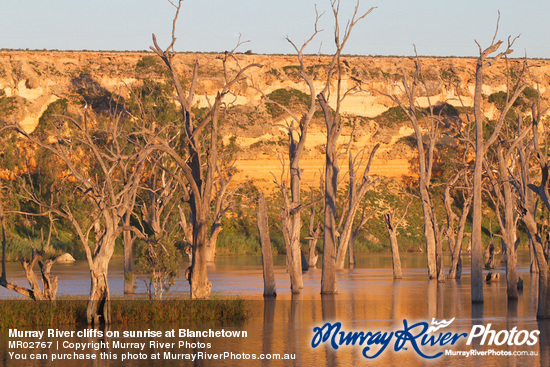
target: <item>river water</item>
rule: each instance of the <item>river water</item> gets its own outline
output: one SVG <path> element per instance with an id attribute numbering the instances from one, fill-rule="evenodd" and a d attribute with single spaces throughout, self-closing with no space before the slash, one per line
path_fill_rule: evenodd
<path id="1" fill-rule="evenodd" d="M 529 274 L 527 252 L 520 252 L 518 272 L 525 284 L 517 302 L 507 303 L 504 267 L 498 268 L 502 281 L 484 284 L 484 304 L 473 307 L 470 301 L 469 259 L 465 259 L 465 270 L 461 280 L 438 283 L 427 279 L 425 254 L 403 253 L 402 258 L 404 278 L 395 282 L 392 278 L 390 254 L 358 254 L 356 268 L 338 274 L 338 295 L 320 296 L 321 270 L 314 269 L 304 273 L 304 289 L 301 295 L 291 295 L 283 256 L 274 257 L 278 296 L 276 300 L 263 300 L 261 257 L 256 256 L 234 256 L 220 257 L 209 267 L 209 277 L 213 284 L 213 292 L 220 295 L 239 295 L 250 300 L 252 316 L 244 323 L 221 323 L 197 324 L 112 326 L 110 332 L 149 330 L 162 331 L 164 336 L 159 338 L 58 338 L 45 336 L 43 340 L 55 342 L 110 342 L 97 351 L 88 348 L 81 352 L 95 355 L 96 360 L 79 361 L 80 365 L 105 366 L 344 366 L 352 365 L 411 366 L 550 366 L 550 323 L 536 321 L 537 279 Z M 474 330 L 483 333 L 483 328 L 495 331 L 498 339 L 489 346 L 489 338 L 482 344 L 481 337 L 474 338 L 470 345 L 466 345 L 467 337 L 460 337 L 454 345 L 421 345 L 419 337 L 417 352 L 410 341 L 400 348 L 395 334 L 380 355 L 370 360 L 363 355 L 366 345 L 342 345 L 336 350 L 330 346 L 330 340 L 312 349 L 315 327 L 341 322 L 341 331 L 361 331 L 381 335 L 403 330 L 414 324 L 454 319 L 450 325 L 433 333 L 470 334 Z M 61 346 L 37 350 L 8 348 L 9 337 L 6 329 L 0 343 L 0 352 L 4 365 L 75 366 L 75 360 L 51 361 L 53 356 L 74 358 L 73 349 Z M 89 290 L 89 273 L 85 262 L 55 265 L 53 271 L 59 278 L 59 297 L 86 295 Z M 247 331 L 247 337 L 178 337 L 178 331 L 187 329 L 202 330 Z M 122 260 L 114 259 L 110 268 L 109 279 L 112 296 L 122 296 Z M 536 335 L 536 343 L 519 345 L 503 340 L 513 329 L 517 335 Z M 23 273 L 17 264 L 9 264 L 8 278 L 24 285 Z M 180 278 L 168 295 L 185 296 L 189 291 L 187 283 Z M 145 343 L 145 348 L 114 348 L 113 341 Z M 268 352 L 295 359 L 281 360 L 253 360 Z M 371 356 L 381 349 L 382 339 L 371 338 L 371 349 L 364 354 Z M 43 356 L 45 360 L 17 360 L 12 352 L 31 357 Z M 445 355 L 446 349 L 448 353 L 475 350 L 477 354 L 468 356 Z M 151 341 L 176 344 L 167 348 L 149 345 Z M 14 293 L 0 288 L 0 298 L 15 297 Z M 221 360 L 196 358 L 224 354 L 231 354 Z M 168 358 L 194 356 L 196 361 Z M 145 287 L 138 281 L 137 293 L 144 293 Z M 419 324 L 410 334 L 418 334 L 423 326 Z M 121 361 L 121 357 L 140 358 L 139 352 L 145 358 Z M 435 359 L 427 359 L 419 355 L 432 356 L 444 352 Z M 176 337 L 165 336 L 171 330 L 175 330 Z M 30 342 L 34 338 L 18 338 Z"/>

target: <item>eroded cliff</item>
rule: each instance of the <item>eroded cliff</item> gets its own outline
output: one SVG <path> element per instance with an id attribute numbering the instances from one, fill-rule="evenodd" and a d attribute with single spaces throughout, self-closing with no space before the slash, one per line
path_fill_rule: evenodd
<path id="1" fill-rule="evenodd" d="M 18 122 L 29 132 L 33 131 L 50 105 L 60 99 L 66 99 L 85 109 L 106 101 L 84 99 L 82 89 L 92 89 L 96 94 L 129 98 L 133 86 L 147 78 L 162 78 L 162 74 L 139 67 L 155 56 L 150 53 L 121 52 L 0 51 L 0 118 Z M 225 98 L 228 123 L 222 127 L 224 142 L 234 141 L 239 150 L 238 173 L 234 178 L 236 182 L 252 178 L 260 185 L 270 186 L 274 176 L 280 177 L 282 164 L 280 158 L 285 151 L 290 118 L 284 113 L 275 113 L 264 101 L 265 96 L 277 96 L 291 105 L 293 109 L 300 111 L 300 98 L 310 91 L 297 75 L 298 62 L 295 56 L 240 54 L 226 64 L 226 73 L 234 75 L 239 65 L 258 63 L 263 67 L 250 69 L 247 79 L 237 84 Z M 356 89 L 345 98 L 342 109 L 348 123 L 341 136 L 341 144 L 351 143 L 352 151 L 369 150 L 377 143 L 382 144 L 372 167 L 372 173 L 390 177 L 400 177 L 414 174 L 410 164 L 416 153 L 408 138 L 414 133 L 410 124 L 385 94 L 393 94 L 404 98 L 401 82 L 404 74 L 409 78 L 414 69 L 414 59 L 401 57 L 369 57 L 347 56 L 343 58 L 344 67 L 343 90 Z M 473 104 L 475 58 L 421 58 L 425 83 L 415 103 L 422 107 L 431 105 L 451 108 L 457 120 L 467 121 L 466 116 Z M 190 80 L 195 60 L 199 65 L 199 80 L 194 106 L 200 108 L 208 105 L 224 82 L 224 71 L 219 54 L 177 54 L 175 61 L 184 85 Z M 302 164 L 305 184 L 315 185 L 315 178 L 320 176 L 324 161 L 325 128 L 320 111 L 310 129 Z M 523 60 L 509 60 L 509 70 L 503 61 L 488 70 L 484 82 L 484 113 L 488 119 L 494 118 L 497 106 L 489 97 L 507 89 L 507 83 L 513 83 L 523 64 Z M 528 60 L 529 70 L 528 81 L 533 89 L 538 91 L 543 99 L 550 97 L 550 62 L 543 60 Z M 325 56 L 308 56 L 305 61 L 319 89 L 323 87 L 330 58 Z M 442 140 L 452 145 L 453 139 L 450 130 L 443 133 Z"/>

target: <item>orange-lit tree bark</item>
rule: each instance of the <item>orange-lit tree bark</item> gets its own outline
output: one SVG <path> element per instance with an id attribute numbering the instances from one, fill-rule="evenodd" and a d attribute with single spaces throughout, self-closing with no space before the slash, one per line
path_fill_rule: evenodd
<path id="1" fill-rule="evenodd" d="M 273 268 L 273 260 L 271 243 L 269 233 L 268 217 L 264 194 L 260 191 L 259 195 L 257 215 L 257 226 L 259 231 L 262 256 L 263 275 L 264 283 L 264 297 L 276 297 L 276 285 Z"/>
<path id="2" fill-rule="evenodd" d="M 403 70 L 403 90 L 407 99 L 405 103 L 395 95 L 384 94 L 400 107 L 407 116 L 414 130 L 418 155 L 419 194 L 423 211 L 424 231 L 426 246 L 428 273 L 430 279 L 437 279 L 441 282 L 445 282 L 445 273 L 443 263 L 442 243 L 443 233 L 436 216 L 435 207 L 431 195 L 431 184 L 435 150 L 440 128 L 440 117 L 434 114 L 434 107 L 431 101 L 422 73 L 420 59 L 416 56 L 415 63 L 415 68 L 412 81 L 408 80 L 407 73 Z M 427 111 L 423 111 L 417 104 L 417 87 L 421 87 L 425 90 L 428 103 Z M 424 143 L 427 136 L 427 144 Z"/>
<path id="3" fill-rule="evenodd" d="M 315 269 L 317 264 L 318 256 L 317 247 L 317 243 L 321 235 L 321 222 L 316 222 L 316 205 L 314 204 L 310 206 L 309 228 L 308 237 L 306 238 L 308 241 L 309 254 L 308 261 L 308 265 L 310 269 Z M 315 190 L 311 189 L 310 194 L 310 202 L 314 203 L 314 191 Z"/>
<path id="4" fill-rule="evenodd" d="M 529 154 L 520 151 L 520 156 L 522 159 L 522 184 L 523 190 L 519 190 L 522 200 L 522 220 L 526 225 L 536 258 L 539 272 L 537 318 L 542 319 L 550 319 L 550 254 L 545 249 L 536 221 L 536 206 L 530 201 L 534 198 L 528 196 L 527 187 L 535 193 L 541 200 L 543 205 L 550 210 L 550 180 L 548 154 L 548 132 L 546 128 L 542 126 L 540 100 L 533 105 L 532 142 L 527 146 L 531 147 L 540 167 L 540 183 L 537 185 L 531 182 L 531 173 L 529 169 Z M 539 129 L 544 131 L 542 142 Z"/>
<path id="5" fill-rule="evenodd" d="M 444 202 L 447 215 L 447 227 L 445 230 L 445 235 L 448 241 L 451 257 L 451 264 L 448 275 L 448 279 L 460 279 L 462 274 L 462 262 L 461 253 L 467 219 L 470 211 L 473 193 L 467 175 L 467 168 L 455 174 L 451 180 L 447 184 L 444 193 Z M 459 181 L 460 177 L 463 177 L 464 187 L 459 191 L 462 191 L 462 208 L 460 217 L 454 212 L 453 205 L 455 201 L 451 194 L 451 190 L 456 186 Z"/>
<path id="6" fill-rule="evenodd" d="M 380 145 L 377 143 L 370 153 L 367 165 L 366 166 L 359 182 L 356 177 L 357 173 L 357 169 L 362 153 L 357 154 L 354 158 L 350 151 L 348 162 L 348 172 L 349 180 L 347 204 L 347 210 L 345 214 L 342 214 L 341 219 L 346 218 L 343 222 L 343 226 L 340 231 L 340 235 L 338 239 L 338 246 L 336 260 L 336 270 L 340 271 L 344 269 L 346 255 L 349 248 L 353 246 L 354 235 L 353 226 L 356 214 L 361 202 L 368 191 L 378 182 L 378 178 L 372 180 L 369 174 L 370 168 L 375 154 Z M 365 217 L 364 212 L 360 223 L 357 227 L 355 235 L 370 216 Z"/>
<path id="7" fill-rule="evenodd" d="M 5 220 L 5 214 L 1 194 L 0 197 L 0 225 L 2 233 L 2 272 L 0 278 L 0 285 L 8 289 L 23 295 L 36 301 L 49 300 L 56 300 L 58 277 L 50 274 L 52 265 L 55 263 L 55 259 L 43 262 L 42 257 L 43 253 L 32 248 L 31 259 L 21 259 L 21 263 L 30 286 L 30 289 L 18 285 L 7 280 L 6 267 L 6 248 L 7 244 Z M 36 274 L 34 272 L 34 266 L 38 263 L 41 272 L 42 286 L 41 290 Z"/>
<path id="8" fill-rule="evenodd" d="M 27 133 L 19 126 L 13 127 L 30 142 L 40 148 L 52 153 L 63 166 L 69 177 L 64 184 L 74 186 L 74 192 L 89 208 L 88 216 L 76 215 L 68 204 L 57 201 L 52 205 L 43 202 L 41 198 L 29 192 L 31 199 L 54 214 L 65 218 L 73 227 L 80 241 L 88 262 L 91 279 L 90 295 L 87 310 L 87 320 L 89 324 L 110 323 L 110 291 L 108 281 L 108 266 L 114 251 L 116 238 L 125 231 L 130 230 L 139 233 L 136 228 L 128 228 L 123 220 L 125 214 L 132 212 L 141 177 L 144 160 L 148 152 L 142 140 L 137 137 L 140 133 L 139 128 L 125 119 L 119 105 L 114 103 L 115 107 L 110 110 L 110 119 L 94 121 L 94 128 L 88 128 L 87 124 L 67 116 L 59 116 L 57 121 L 48 127 L 51 135 L 44 139 Z"/>
<path id="9" fill-rule="evenodd" d="M 316 96 L 323 112 L 327 131 L 327 138 L 325 158 L 325 188 L 323 264 L 321 283 L 321 294 L 337 293 L 336 273 L 337 267 L 338 236 L 337 225 L 337 206 L 339 165 L 338 160 L 340 153 L 337 143 L 342 129 L 341 110 L 342 103 L 348 92 L 342 92 L 342 63 L 341 56 L 343 49 L 349 38 L 353 29 L 359 21 L 366 17 L 374 8 L 369 9 L 366 13 L 359 13 L 359 3 L 356 4 L 352 17 L 347 24 L 342 36 L 340 35 L 339 12 L 340 1 L 331 0 L 333 14 L 335 19 L 335 30 L 334 35 L 336 51 L 333 56 L 329 66 L 325 88 Z M 329 105 L 329 99 L 334 98 L 334 111 Z M 345 242 L 344 246 L 348 247 L 348 242 Z M 337 85 L 333 88 L 334 81 Z"/>
<path id="10" fill-rule="evenodd" d="M 302 270 L 301 234 L 302 223 L 301 213 L 304 208 L 313 204 L 303 205 L 301 195 L 301 184 L 303 171 L 300 164 L 306 142 L 308 129 L 317 108 L 316 91 L 312 74 L 304 64 L 304 52 L 319 32 L 317 25 L 322 15 L 316 14 L 314 26 L 314 33 L 299 47 L 287 37 L 288 41 L 296 51 L 299 67 L 295 72 L 300 79 L 305 82 L 309 91 L 309 105 L 304 111 L 298 111 L 264 96 L 265 103 L 274 105 L 283 110 L 289 117 L 291 123 L 283 127 L 287 130 L 288 142 L 288 170 L 290 178 L 289 188 L 284 181 L 285 177 L 281 177 L 281 182 L 276 182 L 283 197 L 283 205 L 281 209 L 281 218 L 283 237 L 285 244 L 288 269 L 292 293 L 300 293 L 303 287 Z"/>
<path id="11" fill-rule="evenodd" d="M 482 272 L 483 264 L 482 239 L 481 233 L 482 221 L 482 188 L 483 184 L 482 179 L 483 173 L 484 157 L 487 150 L 496 140 L 505 121 L 506 115 L 525 87 L 525 85 L 519 85 L 513 92 L 509 91 L 506 103 L 500 112 L 494 128 L 487 140 L 484 139 L 484 132 L 485 118 L 482 107 L 482 90 L 484 82 L 484 72 L 505 56 L 512 52 L 513 41 L 508 43 L 508 45 L 503 52 L 496 53 L 502 44 L 502 41 L 496 41 L 498 29 L 498 23 L 496 31 L 490 46 L 484 49 L 478 44 L 480 55 L 477 60 L 476 67 L 476 71 L 474 99 L 474 116 L 476 129 L 475 138 L 475 159 L 473 179 L 473 188 L 471 254 L 472 258 L 471 273 L 471 301 L 474 303 L 483 303 L 483 276 Z"/>
<path id="12" fill-rule="evenodd" d="M 390 241 L 390 245 L 392 256 L 393 278 L 396 279 L 400 279 L 403 277 L 402 272 L 399 250 L 397 239 L 398 228 L 406 216 L 407 212 L 409 206 L 412 200 L 407 206 L 401 218 L 397 221 L 394 220 L 395 213 L 395 209 L 389 210 L 383 213 L 384 223 L 386 227 Z"/>
<path id="13" fill-rule="evenodd" d="M 175 26 L 181 7 L 181 0 L 175 4 L 176 12 L 173 23 L 171 44 L 164 50 L 157 43 L 156 35 L 153 35 L 153 44 L 151 48 L 162 60 L 167 67 L 176 92 L 175 98 L 181 107 L 181 114 L 183 122 L 183 139 L 188 151 L 184 155 L 177 151 L 163 138 L 154 132 L 156 142 L 155 147 L 169 155 L 181 171 L 180 188 L 183 192 L 183 198 L 189 205 L 190 212 L 189 223 L 192 228 L 192 262 L 189 271 L 189 277 L 192 298 L 204 298 L 210 296 L 211 284 L 208 279 L 206 265 L 207 259 L 208 233 L 212 227 L 212 223 L 209 217 L 214 196 L 214 183 L 219 168 L 218 155 L 218 123 L 224 97 L 231 93 L 231 88 L 237 83 L 245 78 L 245 71 L 253 67 L 262 67 L 257 64 L 251 64 L 242 68 L 236 63 L 238 70 L 233 76 L 229 76 L 228 61 L 235 58 L 230 51 L 222 58 L 225 79 L 223 87 L 219 90 L 206 115 L 200 119 L 196 119 L 192 110 L 198 76 L 198 62 L 195 63 L 193 74 L 188 91 L 184 90 L 180 82 L 180 77 L 174 65 L 174 58 L 176 54 L 173 48 L 176 41 L 175 32 Z"/>

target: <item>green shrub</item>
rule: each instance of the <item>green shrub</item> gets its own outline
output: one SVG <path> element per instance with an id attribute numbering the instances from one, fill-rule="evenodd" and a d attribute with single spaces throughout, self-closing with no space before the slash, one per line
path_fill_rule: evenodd
<path id="1" fill-rule="evenodd" d="M 298 90 L 294 89 L 278 89 L 266 96 L 271 100 L 275 102 L 292 110 L 300 109 L 309 108 L 310 104 L 310 96 Z M 283 109 L 272 103 L 267 103 L 267 109 L 268 113 L 274 118 L 279 117 L 285 113 Z"/>

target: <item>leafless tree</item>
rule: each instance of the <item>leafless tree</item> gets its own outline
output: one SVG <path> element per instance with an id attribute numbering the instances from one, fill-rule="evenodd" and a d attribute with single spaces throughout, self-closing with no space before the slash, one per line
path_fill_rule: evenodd
<path id="1" fill-rule="evenodd" d="M 5 220 L 5 213 L 1 195 L 0 198 L 0 224 L 2 232 L 2 271 L 0 279 L 0 285 L 8 289 L 23 295 L 36 301 L 49 300 L 56 300 L 58 277 L 50 274 L 52 265 L 54 264 L 56 259 L 51 259 L 44 262 L 42 259 L 44 253 L 33 248 L 30 259 L 21 259 L 21 263 L 30 286 L 30 290 L 7 280 L 6 267 L 6 248 L 7 244 Z M 42 288 L 41 290 L 36 274 L 34 272 L 34 266 L 38 263 L 41 272 Z"/>
<path id="2" fill-rule="evenodd" d="M 218 155 L 218 122 L 224 98 L 231 93 L 231 88 L 237 83 L 244 80 L 246 70 L 255 67 L 262 67 L 258 64 L 251 64 L 241 67 L 231 51 L 222 58 L 225 80 L 224 85 L 214 98 L 205 117 L 197 120 L 192 110 L 198 77 L 198 61 L 195 64 L 190 86 L 186 93 L 180 82 L 180 78 L 174 63 L 175 52 L 174 45 L 176 41 L 175 32 L 175 26 L 181 8 L 182 0 L 175 3 L 176 12 L 173 22 L 171 43 L 165 50 L 159 46 L 155 35 L 153 35 L 153 44 L 151 48 L 162 60 L 170 72 L 170 76 L 176 91 L 176 99 L 181 108 L 181 113 L 183 121 L 184 139 L 188 151 L 184 154 L 174 149 L 169 143 L 167 139 L 163 139 L 157 132 L 152 132 L 156 143 L 154 147 L 170 156 L 182 175 L 173 175 L 178 181 L 184 199 L 189 205 L 190 210 L 189 223 L 192 228 L 192 263 L 189 269 L 189 277 L 192 298 L 204 298 L 210 295 L 211 284 L 208 279 L 206 264 L 207 259 L 208 233 L 212 228 L 212 222 L 209 217 L 214 196 L 214 187 L 219 168 Z M 230 75 L 228 64 L 230 60 L 234 60 L 238 70 L 234 75 Z"/>
<path id="3" fill-rule="evenodd" d="M 315 204 L 313 202 L 306 205 L 302 204 L 301 191 L 301 184 L 303 171 L 300 167 L 300 162 L 306 142 L 308 129 L 317 108 L 316 91 L 312 74 L 304 64 L 304 52 L 320 31 L 318 27 L 318 23 L 323 14 L 319 14 L 316 8 L 316 18 L 314 24 L 314 33 L 299 47 L 287 36 L 287 40 L 295 50 L 299 64 L 299 68 L 296 72 L 297 76 L 306 83 L 310 95 L 309 107 L 304 111 L 297 112 L 290 108 L 269 98 L 264 95 L 264 102 L 275 105 L 286 113 L 289 117 L 290 123 L 285 127 L 288 137 L 288 166 L 290 178 L 289 188 L 282 175 L 280 181 L 275 180 L 283 197 L 283 206 L 281 210 L 281 219 L 283 236 L 287 253 L 287 263 L 291 281 L 291 288 L 293 293 L 300 293 L 303 287 L 302 270 L 301 233 L 302 223 L 301 214 L 302 210 Z M 312 255 L 310 250 L 310 261 Z M 285 170 L 283 166 L 283 174 Z"/>
<path id="4" fill-rule="evenodd" d="M 487 189 L 487 193 L 492 199 L 500 229 L 503 247 L 506 257 L 507 290 L 508 298 L 513 299 L 517 299 L 518 295 L 517 286 L 517 275 L 516 271 L 517 259 L 516 250 L 520 240 L 517 234 L 517 223 L 519 219 L 517 212 L 516 204 L 517 200 L 513 184 L 513 179 L 509 173 L 516 167 L 510 167 L 510 163 L 515 165 L 511 155 L 515 153 L 515 144 L 508 145 L 505 141 L 501 140 L 496 148 L 497 162 L 497 174 L 491 169 L 492 165 L 487 164 L 486 169 L 490 184 L 492 193 Z M 494 247 L 492 240 L 488 248 Z"/>
<path id="5" fill-rule="evenodd" d="M 276 297 L 276 284 L 273 269 L 273 261 L 271 243 L 269 233 L 268 217 L 264 194 L 260 191 L 258 203 L 257 226 L 259 231 L 262 255 L 263 274 L 264 282 L 264 297 Z"/>
<path id="6" fill-rule="evenodd" d="M 478 46 L 480 55 L 477 60 L 474 99 L 474 116 L 476 128 L 475 139 L 475 159 L 473 179 L 473 200 L 472 209 L 473 213 L 472 226 L 471 249 L 472 257 L 471 274 L 471 301 L 474 303 L 483 303 L 482 246 L 481 228 L 482 216 L 482 190 L 483 184 L 482 179 L 483 173 L 484 157 L 487 150 L 497 139 L 504 124 L 508 112 L 527 85 L 521 83 L 516 85 L 514 90 L 508 90 L 506 103 L 499 113 L 495 126 L 490 136 L 486 141 L 484 138 L 484 130 L 485 116 L 483 115 L 482 100 L 482 91 L 484 80 L 483 81 L 485 71 L 504 57 L 512 52 L 512 46 L 515 40 L 508 40 L 508 45 L 504 51 L 497 53 L 503 41 L 496 41 L 498 30 L 498 21 L 495 34 L 489 47 L 482 49 L 481 45 L 476 41 Z"/>
<path id="7" fill-rule="evenodd" d="M 535 193 L 546 208 L 550 209 L 549 194 L 550 190 L 548 152 L 548 132 L 546 128 L 542 123 L 542 118 L 543 112 L 540 108 L 540 100 L 533 104 L 532 113 L 532 140 L 522 148 L 529 148 L 527 149 L 520 149 L 519 152 L 522 164 L 521 183 L 518 192 L 520 193 L 522 209 L 522 220 L 525 224 L 527 228 L 529 237 L 537 263 L 539 272 L 537 319 L 546 319 L 550 318 L 550 268 L 549 254 L 544 247 L 540 232 L 539 232 L 536 220 L 536 214 L 537 206 L 529 192 L 528 188 Z M 529 157 L 532 153 L 539 165 L 540 181 L 538 185 L 534 183 L 529 168 Z M 541 140 L 541 130 L 544 134 Z"/>
<path id="8" fill-rule="evenodd" d="M 321 284 L 321 294 L 337 293 L 336 275 L 337 263 L 337 252 L 340 246 L 348 246 L 350 240 L 339 242 L 337 230 L 337 206 L 339 165 L 338 161 L 340 154 L 337 143 L 342 129 L 341 110 L 342 103 L 349 91 L 343 91 L 342 84 L 343 70 L 341 56 L 343 49 L 349 38 L 354 27 L 372 11 L 374 7 L 363 13 L 359 13 L 359 1 L 356 5 L 352 17 L 347 23 L 341 36 L 339 14 L 340 0 L 331 0 L 332 11 L 335 19 L 335 27 L 334 36 L 336 50 L 329 65 L 325 87 L 317 96 L 320 105 L 323 112 L 327 131 L 327 138 L 325 158 L 325 187 L 323 264 Z M 333 97 L 335 109 L 330 108 L 329 101 Z M 330 95 L 333 91 L 335 96 Z M 336 86 L 332 87 L 335 81 Z"/>
<path id="9" fill-rule="evenodd" d="M 462 247 L 468 215 L 470 211 L 473 193 L 471 189 L 467 167 L 456 173 L 450 181 L 446 185 L 444 193 L 444 202 L 447 215 L 447 227 L 445 230 L 445 237 L 447 238 L 451 255 L 451 264 L 448 276 L 449 279 L 457 279 L 461 278 L 462 270 L 462 259 L 461 257 Z M 461 178 L 463 183 L 463 188 L 455 191 L 460 191 L 462 196 L 461 213 L 459 218 L 452 207 L 455 201 L 451 193 Z M 464 162 L 465 167 L 468 164 Z"/>
<path id="10" fill-rule="evenodd" d="M 412 201 L 410 201 L 407 205 L 400 219 L 396 221 L 394 219 L 395 213 L 395 209 L 389 210 L 383 213 L 384 223 L 386 227 L 390 241 L 391 250 L 392 254 L 393 276 L 394 279 L 400 279 L 403 277 L 399 252 L 399 249 L 397 241 L 398 227 L 403 221 L 407 213 L 408 208 Z"/>
<path id="11" fill-rule="evenodd" d="M 402 89 L 406 97 L 406 101 L 402 101 L 398 96 L 385 93 L 381 93 L 389 98 L 400 107 L 407 116 L 414 130 L 418 154 L 419 195 L 422 203 L 428 270 L 429 279 L 437 279 L 441 282 L 445 282 L 445 273 L 443 263 L 442 245 L 443 233 L 436 216 L 435 207 L 432 197 L 431 188 L 436 144 L 439 137 L 441 120 L 440 116 L 435 114 L 423 74 L 420 59 L 416 56 L 413 78 L 410 82 L 406 71 L 403 71 Z M 428 103 L 427 111 L 422 110 L 417 103 L 417 91 L 419 87 L 425 91 Z M 427 131 L 425 135 L 422 130 Z"/>
<path id="12" fill-rule="evenodd" d="M 354 258 L 354 251 L 353 246 L 355 238 L 360 229 L 372 215 L 366 216 L 363 209 L 362 217 L 358 225 L 354 228 L 354 221 L 361 202 L 369 190 L 378 182 L 378 178 L 371 178 L 369 175 L 370 169 L 374 156 L 380 145 L 376 144 L 370 153 L 367 165 L 366 166 L 359 182 L 356 177 L 359 164 L 362 152 L 354 156 L 349 151 L 348 168 L 349 184 L 348 188 L 347 207 L 344 212 L 340 216 L 340 223 L 344 224 L 339 226 L 339 231 L 338 246 L 336 260 L 336 270 L 340 271 L 344 269 L 346 253 L 350 248 L 350 259 Z"/>
<path id="13" fill-rule="evenodd" d="M 313 269 L 316 268 L 317 261 L 318 257 L 318 253 L 316 247 L 318 241 L 321 235 L 321 222 L 316 220 L 316 204 L 317 202 L 314 198 L 314 191 L 311 187 L 310 194 L 310 202 L 315 204 L 311 205 L 310 210 L 309 224 L 308 229 L 309 227 L 308 237 L 305 238 L 309 241 L 308 242 L 309 253 L 308 266 Z M 321 179 L 321 192 L 322 190 L 322 181 Z"/>
<path id="14" fill-rule="evenodd" d="M 108 281 L 108 265 L 114 251 L 116 238 L 125 231 L 130 230 L 138 232 L 136 228 L 127 227 L 122 219 L 128 213 L 132 212 L 143 168 L 143 163 L 148 151 L 139 137 L 140 131 L 133 129 L 128 129 L 127 120 L 122 117 L 124 113 L 117 108 L 113 108 L 107 121 L 96 121 L 94 129 L 88 129 L 87 125 L 68 116 L 59 116 L 51 131 L 52 136 L 45 139 L 27 133 L 18 125 L 13 127 L 31 143 L 51 153 L 63 164 L 67 174 L 65 184 L 74 186 L 75 193 L 89 206 L 89 215 L 84 217 L 76 215 L 68 204 L 56 202 L 53 207 L 29 191 L 29 198 L 48 210 L 70 222 L 78 236 L 87 259 L 91 277 L 90 296 L 87 311 L 87 320 L 89 324 L 110 323 L 110 293 Z M 91 245 L 95 245 L 93 252 Z"/>

